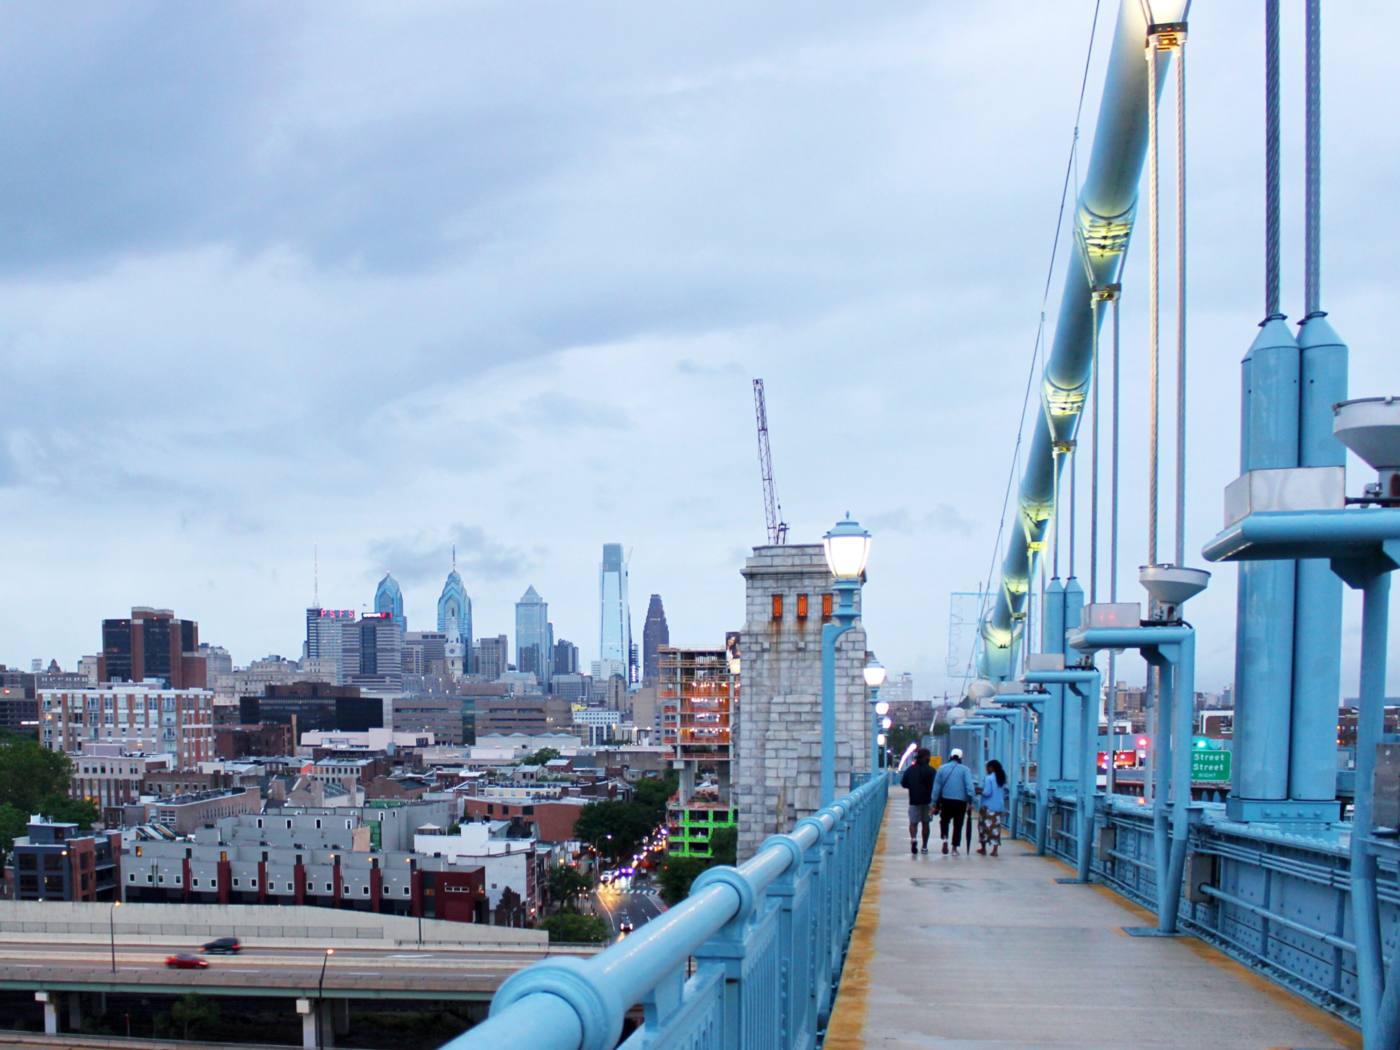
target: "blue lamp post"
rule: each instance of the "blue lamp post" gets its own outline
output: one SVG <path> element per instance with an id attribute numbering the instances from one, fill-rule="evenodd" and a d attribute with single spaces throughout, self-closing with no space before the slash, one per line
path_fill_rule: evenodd
<path id="1" fill-rule="evenodd" d="M 861 580 L 869 554 L 870 534 L 848 516 L 824 535 L 823 546 L 828 567 L 835 579 L 834 590 L 838 600 L 833 613 L 833 622 L 824 624 L 822 632 L 822 726 L 820 780 L 820 806 L 826 807 L 835 801 L 835 747 L 836 727 L 835 704 L 835 666 L 837 641 L 852 627 L 857 616 L 853 597 L 861 585 Z"/>
<path id="2" fill-rule="evenodd" d="M 874 656 L 863 670 L 864 681 L 871 692 L 869 698 L 872 709 L 871 744 L 871 775 L 873 776 L 879 771 L 882 746 L 880 739 L 881 733 L 881 719 L 888 711 L 888 704 L 878 700 L 879 690 L 886 680 L 887 670 Z"/>

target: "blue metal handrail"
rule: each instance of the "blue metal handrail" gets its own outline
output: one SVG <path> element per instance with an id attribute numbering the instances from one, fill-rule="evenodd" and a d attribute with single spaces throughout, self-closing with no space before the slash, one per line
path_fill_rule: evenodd
<path id="1" fill-rule="evenodd" d="M 737 1050 L 811 1049 L 825 1023 L 883 816 L 889 778 L 876 776 L 813 816 L 799 820 L 791 833 L 771 836 L 751 859 L 737 867 L 714 867 L 700 875 L 686 901 L 591 959 L 549 959 L 516 973 L 499 988 L 487 1020 L 444 1046 L 443 1050 L 480 1050 L 512 1046 L 543 1050 L 611 1050 L 621 1037 L 625 1014 L 636 1005 L 643 1007 L 644 1024 L 623 1043 L 624 1050 L 702 1045 Z"/>

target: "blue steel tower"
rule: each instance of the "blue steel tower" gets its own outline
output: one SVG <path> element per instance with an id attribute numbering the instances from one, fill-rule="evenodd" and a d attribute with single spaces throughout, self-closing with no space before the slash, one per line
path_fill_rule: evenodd
<path id="1" fill-rule="evenodd" d="M 387 572 L 377 586 L 374 603 L 375 611 L 379 613 L 389 613 L 399 629 L 401 637 L 406 633 L 406 622 L 402 592 L 398 582 Z"/>

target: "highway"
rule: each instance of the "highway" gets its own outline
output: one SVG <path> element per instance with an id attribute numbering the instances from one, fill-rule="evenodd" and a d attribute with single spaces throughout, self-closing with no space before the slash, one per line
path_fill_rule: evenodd
<path id="1" fill-rule="evenodd" d="M 0 940 L 0 988 L 58 989 L 84 987 L 200 988 L 213 994 L 302 995 L 315 991 L 324 960 L 326 964 L 324 985 L 327 996 L 354 997 L 392 994 L 395 998 L 488 998 L 507 976 L 549 954 L 589 954 L 587 949 L 524 950 L 514 947 L 336 948 L 327 961 L 323 948 L 265 947 L 247 943 L 240 955 L 210 955 L 208 970 L 181 970 L 166 967 L 166 956 L 179 952 L 198 954 L 198 944 L 142 945 L 118 943 L 115 974 L 107 941 L 43 942 Z"/>

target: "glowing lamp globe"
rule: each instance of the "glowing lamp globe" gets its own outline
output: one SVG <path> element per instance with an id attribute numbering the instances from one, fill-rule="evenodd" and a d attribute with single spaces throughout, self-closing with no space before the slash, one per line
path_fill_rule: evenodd
<path id="1" fill-rule="evenodd" d="M 877 715 L 883 716 L 889 713 L 890 707 L 889 703 L 885 701 L 878 701 L 875 705 L 875 711 Z"/>
<path id="2" fill-rule="evenodd" d="M 863 674 L 866 685 L 873 689 L 878 689 L 883 685 L 887 677 L 887 669 L 877 660 L 872 660 L 863 670 Z"/>
<path id="3" fill-rule="evenodd" d="M 864 571 L 869 553 L 871 535 L 848 516 L 836 524 L 823 538 L 824 551 L 829 570 L 838 580 L 849 581 L 858 580 Z"/>
<path id="4" fill-rule="evenodd" d="M 887 742 L 886 734 L 880 733 L 877 737 L 877 744 L 881 746 L 885 746 Z"/>
<path id="5" fill-rule="evenodd" d="M 892 728 L 892 719 L 888 717 L 884 717 L 881 722 L 882 729 L 888 730 Z"/>

